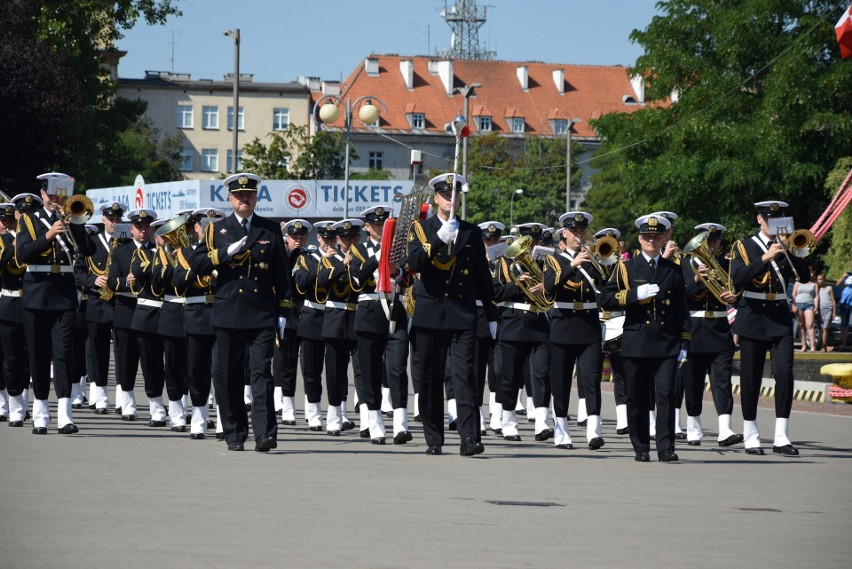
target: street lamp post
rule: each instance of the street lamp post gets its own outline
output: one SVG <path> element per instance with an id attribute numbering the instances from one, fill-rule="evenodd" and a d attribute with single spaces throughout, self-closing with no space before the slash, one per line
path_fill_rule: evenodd
<path id="1" fill-rule="evenodd" d="M 514 227 L 513 218 L 513 202 L 516 195 L 522 195 L 523 193 L 523 189 L 516 189 L 512 194 L 510 200 L 510 229 L 513 225 Z"/>
<path id="2" fill-rule="evenodd" d="M 566 212 L 572 210 L 571 203 L 571 155 L 572 133 L 572 126 L 577 123 L 581 122 L 581 119 L 569 119 L 566 130 L 567 147 L 566 154 L 566 177 L 567 175 L 566 184 Z"/>
<path id="3" fill-rule="evenodd" d="M 329 124 L 334 123 L 339 117 L 338 104 L 344 111 L 344 122 L 346 139 L 344 161 L 344 176 L 345 176 L 343 193 L 344 203 L 344 219 L 349 217 L 348 211 L 349 183 L 350 170 L 349 162 L 352 114 L 360 102 L 365 101 L 358 113 L 360 122 L 369 126 L 378 120 L 381 111 L 372 103 L 373 99 L 380 103 L 385 113 L 387 113 L 387 107 L 378 97 L 367 95 L 360 97 L 354 101 L 347 99 L 345 103 L 340 97 L 333 95 L 324 95 L 320 100 L 325 99 L 325 103 L 321 105 L 318 103 L 314 108 L 314 114 L 322 123 Z"/>
<path id="4" fill-rule="evenodd" d="M 469 109 L 469 99 L 474 93 L 474 89 L 482 85 L 475 82 L 459 88 L 455 88 L 454 91 L 459 93 L 463 96 L 464 102 L 464 107 L 463 114 L 467 123 L 470 124 Z M 462 140 L 462 176 L 467 180 L 467 167 L 468 145 L 467 136 Z M 466 220 L 466 193 L 463 192 L 461 198 L 461 218 Z"/>
<path id="5" fill-rule="evenodd" d="M 238 122 L 239 100 L 239 79 L 240 43 L 240 28 L 225 31 L 223 35 L 233 37 L 235 49 L 234 55 L 233 102 L 233 133 L 232 168 L 231 173 L 236 173 L 238 170 L 237 164 L 238 156 Z"/>

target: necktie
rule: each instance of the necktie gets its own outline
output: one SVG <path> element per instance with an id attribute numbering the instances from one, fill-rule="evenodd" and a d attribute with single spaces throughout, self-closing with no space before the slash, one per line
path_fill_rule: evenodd
<path id="1" fill-rule="evenodd" d="M 649 264 L 652 270 L 655 270 L 656 268 L 656 261 L 653 257 L 651 260 L 650 258 Z"/>
<path id="2" fill-rule="evenodd" d="M 247 236 L 248 230 L 248 224 L 247 219 L 246 219 L 241 220 L 242 235 Z"/>

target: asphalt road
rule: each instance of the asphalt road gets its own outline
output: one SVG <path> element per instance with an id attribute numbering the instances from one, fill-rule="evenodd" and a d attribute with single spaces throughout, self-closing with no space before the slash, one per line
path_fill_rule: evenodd
<path id="1" fill-rule="evenodd" d="M 615 435 L 613 397 L 604 393 L 604 446 L 600 451 L 585 450 L 583 431 L 571 425 L 576 449 L 566 452 L 533 440 L 532 424 L 523 423 L 521 444 L 485 437 L 486 453 L 476 458 L 459 457 L 457 436 L 450 435 L 443 457 L 427 457 L 419 424 L 412 422 L 415 440 L 404 446 L 375 447 L 352 431 L 337 439 L 309 431 L 305 422 L 279 430 L 279 448 L 269 454 L 230 452 L 214 438 L 192 442 L 187 435 L 146 427 L 146 421 L 122 423 L 117 415 L 99 416 L 85 409 L 74 414 L 81 433 L 69 436 L 57 435 L 55 421 L 48 436 L 30 435 L 31 424 L 16 430 L 0 424 L 3 481 L 0 492 L 0 568 L 255 567 L 427 568 L 622 567 L 849 567 L 852 558 L 850 480 L 852 476 L 852 417 L 830 413 L 849 406 L 796 404 L 791 423 L 791 437 L 801 451 L 800 458 L 783 458 L 770 452 L 775 413 L 764 405 L 758 413 L 767 456 L 746 456 L 741 448 L 716 448 L 713 405 L 705 405 L 704 422 L 708 436 L 701 447 L 678 446 L 681 463 L 636 463 L 627 437 Z M 740 407 L 735 408 L 735 429 L 741 431 Z M 142 404 L 139 419 L 148 419 Z"/>

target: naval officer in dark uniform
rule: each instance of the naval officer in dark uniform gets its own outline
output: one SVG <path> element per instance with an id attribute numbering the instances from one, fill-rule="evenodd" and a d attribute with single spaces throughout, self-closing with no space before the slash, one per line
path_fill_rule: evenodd
<path id="1" fill-rule="evenodd" d="M 647 215 L 636 220 L 635 224 L 639 231 L 640 253 L 629 260 L 618 262 L 611 278 L 601 291 L 599 302 L 603 309 L 625 311 L 625 319 L 622 349 L 626 378 L 629 431 L 637 462 L 648 462 L 650 449 L 649 415 L 653 385 L 657 409 L 656 420 L 656 444 L 659 461 L 664 462 L 676 462 L 674 428 L 675 376 L 678 367 L 686 357 L 690 338 L 690 320 L 686 307 L 685 290 L 682 271 L 679 266 L 661 256 L 666 231 L 671 223 L 663 216 Z"/>
<path id="2" fill-rule="evenodd" d="M 461 440 L 460 455 L 471 456 L 483 452 L 477 402 L 475 394 L 474 347 L 476 324 L 476 300 L 482 301 L 492 334 L 496 334 L 497 311 L 493 303 L 493 290 L 481 232 L 478 227 L 451 215 L 459 200 L 459 192 L 466 181 L 461 175 L 443 174 L 430 180 L 429 185 L 435 192 L 436 215 L 413 224 L 408 250 L 408 269 L 420 275 L 421 286 L 417 287 L 415 294 L 416 305 L 411 326 L 415 329 L 420 371 L 419 407 L 429 454 L 441 454 L 444 442 L 443 399 L 444 372 L 448 351 L 458 412 L 457 429 Z"/>
<path id="3" fill-rule="evenodd" d="M 14 246 L 15 234 L 19 212 L 14 203 L 4 203 L 0 208 L 0 224 L 3 230 L 0 234 L 0 297 L 0 349 L 2 349 L 2 383 L 5 387 L 8 398 L 7 409 L 8 415 L 2 418 L 9 421 L 9 427 L 23 427 L 27 406 L 24 396 L 29 387 L 29 369 L 27 363 L 26 345 L 21 320 L 21 301 L 22 281 L 27 266 L 16 261 Z"/>
<path id="4" fill-rule="evenodd" d="M 266 452 L 277 447 L 277 421 L 274 407 L 271 363 L 275 335 L 283 337 L 289 310 L 287 303 L 290 293 L 290 279 L 278 225 L 255 214 L 258 188 L 261 180 L 256 174 L 238 173 L 225 179 L 233 214 L 209 225 L 204 238 L 190 259 L 190 266 L 200 277 L 216 273 L 213 311 L 211 323 L 216 330 L 219 361 L 214 383 L 228 450 L 241 451 L 248 436 L 248 417 L 243 398 L 245 358 L 248 354 L 253 401 L 251 410 L 256 452 Z"/>
<path id="5" fill-rule="evenodd" d="M 762 455 L 756 413 L 762 379 L 762 372 L 767 352 L 771 355 L 771 369 L 776 382 L 775 397 L 776 419 L 773 452 L 785 456 L 796 456 L 800 453 L 792 444 L 788 436 L 789 421 L 794 391 L 793 364 L 793 333 L 790 300 L 787 296 L 787 285 L 794 280 L 805 283 L 810 281 L 810 273 L 804 260 L 791 254 L 784 255 L 785 245 L 779 241 L 777 228 L 779 218 L 787 219 L 787 233 L 792 232 L 792 218 L 786 217 L 787 203 L 780 201 L 756 202 L 759 231 L 750 238 L 736 242 L 732 250 L 730 273 L 734 290 L 742 291 L 732 332 L 739 336 L 741 371 L 741 390 L 744 445 L 748 454 Z"/>

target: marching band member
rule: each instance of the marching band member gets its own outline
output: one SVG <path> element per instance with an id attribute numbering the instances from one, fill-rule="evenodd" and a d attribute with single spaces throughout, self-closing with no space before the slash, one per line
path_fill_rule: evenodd
<path id="1" fill-rule="evenodd" d="M 535 411 L 535 441 L 545 441 L 553 437 L 554 431 L 548 427 L 549 406 L 551 397 L 549 370 L 550 363 L 549 328 L 547 313 L 533 302 L 515 282 L 515 278 L 525 280 L 529 278 L 528 273 L 512 278 L 512 260 L 504 257 L 499 262 L 495 280 L 495 301 L 500 308 L 500 317 L 498 332 L 501 348 L 503 383 L 501 388 L 503 412 L 502 419 L 502 431 L 505 440 L 520 441 L 516 413 L 513 408 L 526 373 L 530 375 Z M 518 226 L 520 236 L 531 236 L 530 252 L 539 243 L 544 224 L 529 223 Z M 530 289 L 530 294 L 544 294 L 544 283 L 538 283 Z"/>
<path id="2" fill-rule="evenodd" d="M 412 225 L 408 250 L 408 270 L 420 274 L 421 285 L 415 289 L 416 307 L 411 325 L 416 331 L 420 382 L 419 405 L 429 455 L 440 455 L 444 441 L 443 406 L 442 390 L 444 370 L 449 356 L 458 411 L 457 426 L 461 440 L 460 455 L 472 456 L 483 452 L 475 397 L 474 344 L 476 325 L 476 300 L 480 300 L 486 312 L 493 338 L 496 333 L 496 310 L 492 302 L 491 281 L 480 228 L 454 216 L 454 209 L 458 204 L 458 193 L 467 180 L 454 174 L 443 174 L 430 179 L 429 186 L 435 193 L 436 214 Z"/>
<path id="3" fill-rule="evenodd" d="M 245 361 L 248 356 L 253 399 L 251 410 L 256 452 L 266 452 L 277 447 L 277 422 L 273 398 L 274 387 L 271 372 L 271 364 L 275 334 L 283 338 L 289 311 L 286 302 L 290 294 L 290 281 L 278 225 L 255 214 L 260 177 L 254 174 L 238 173 L 224 179 L 233 213 L 224 219 L 208 225 L 204 239 L 190 258 L 190 267 L 200 276 L 210 275 L 217 270 L 211 324 L 216 330 L 218 362 L 214 383 L 226 440 L 230 451 L 242 451 L 248 435 L 248 418 L 242 395 L 245 381 Z"/>
<path id="4" fill-rule="evenodd" d="M 489 391 L 489 426 L 497 435 L 502 432 L 501 420 L 502 408 L 497 401 L 497 394 L 499 383 L 494 372 L 495 354 L 495 341 L 491 336 L 485 311 L 481 301 L 477 301 L 477 326 L 474 357 L 477 384 L 476 393 L 480 406 L 480 414 L 481 430 L 485 432 L 484 418 L 482 408 L 485 385 L 487 379 Z M 502 233 L 505 229 L 505 225 L 496 221 L 487 221 L 478 225 L 483 234 L 483 244 L 486 250 L 486 256 L 492 276 L 496 270 L 497 259 L 488 258 L 488 248 L 501 242 Z"/>
<path id="5" fill-rule="evenodd" d="M 687 303 L 691 318 L 691 339 L 687 362 L 682 366 L 687 414 L 687 445 L 699 446 L 703 433 L 701 417 L 705 376 L 709 374 L 715 408 L 718 415 L 718 445 L 725 447 L 743 442 L 743 436 L 735 433 L 732 429 L 733 398 L 731 380 L 733 359 L 735 348 L 727 315 L 727 305 L 736 302 L 736 296 L 728 290 L 722 293 L 722 301 L 709 291 L 699 276 L 708 274 L 708 267 L 704 262 L 695 267 L 696 260 L 682 263 L 687 295 Z M 721 267 L 723 259 L 720 252 L 722 233 L 727 229 L 719 223 L 705 223 L 695 226 L 695 231 L 707 231 L 707 247 Z"/>
<path id="6" fill-rule="evenodd" d="M 110 253 L 119 243 L 114 234 L 116 223 L 120 223 L 124 212 L 124 206 L 118 202 L 107 202 L 100 206 L 104 231 L 90 236 L 86 241 L 85 251 L 77 258 L 74 269 L 76 283 L 86 289 L 86 318 L 88 330 L 88 363 L 87 370 L 90 387 L 90 405 L 94 405 L 95 414 L 108 414 L 108 396 L 107 392 L 111 337 L 113 320 L 113 304 L 108 301 L 115 292 L 104 292 L 107 281 Z"/>
<path id="7" fill-rule="evenodd" d="M 41 197 L 45 206 L 36 212 L 21 214 L 15 244 L 16 262 L 27 264 L 27 271 L 22 282 L 21 316 L 29 354 L 30 367 L 35 398 L 33 412 L 33 434 L 46 434 L 50 419 L 47 399 L 49 394 L 51 377 L 50 365 L 52 360 L 54 388 L 58 399 L 58 425 L 60 434 L 73 434 L 79 430 L 74 423 L 71 408 L 71 358 L 74 312 L 77 307 L 77 297 L 73 274 L 74 242 L 81 242 L 86 238 L 85 230 L 81 225 L 69 224 L 70 235 L 66 233 L 65 224 L 59 212 L 67 197 L 73 193 L 74 179 L 62 173 L 47 173 L 37 177 L 42 183 Z"/>
<path id="8" fill-rule="evenodd" d="M 300 341 L 297 331 L 299 324 L 303 295 L 294 288 L 288 301 L 291 308 L 283 340 L 279 342 L 273 357 L 273 377 L 276 385 L 275 390 L 275 404 L 281 406 L 283 424 L 295 424 L 295 402 L 296 382 L 299 359 Z M 287 259 L 288 273 L 292 275 L 300 257 L 304 254 L 308 232 L 314 227 L 304 219 L 292 219 L 283 225 L 285 250 Z M 321 384 L 305 382 L 305 417 L 311 431 L 322 431 L 321 403 L 322 389 Z"/>
<path id="9" fill-rule="evenodd" d="M 776 420 L 773 452 L 785 456 L 796 456 L 800 453 L 792 444 L 788 436 L 789 421 L 794 391 L 792 318 L 786 284 L 792 279 L 805 283 L 811 279 L 805 261 L 793 255 L 784 255 L 785 245 L 778 241 L 775 232 L 770 226 L 771 219 L 785 216 L 788 204 L 781 201 L 763 201 L 755 204 L 757 211 L 758 232 L 750 238 L 736 242 L 732 250 L 730 275 L 735 290 L 744 290 L 737 306 L 737 315 L 732 330 L 739 338 L 741 369 L 741 394 L 746 454 L 762 455 L 756 414 L 766 353 L 771 353 L 772 372 L 776 382 L 775 395 Z"/>
<path id="10" fill-rule="evenodd" d="M 357 383 L 360 370 L 360 364 L 355 353 L 357 338 L 354 328 L 354 321 L 358 295 L 352 285 L 348 268 L 351 261 L 352 249 L 357 243 L 363 223 L 360 219 L 351 218 L 334 223 L 330 228 L 335 232 L 339 250 L 327 245 L 317 273 L 317 298 L 323 295 L 325 299 L 325 308 L 322 324 L 322 336 L 326 342 L 325 360 L 326 384 L 330 407 L 338 407 L 335 403 L 340 402 L 341 416 L 335 419 L 335 424 L 345 421 L 342 411 L 348 389 L 348 366 L 351 359 Z M 367 408 L 362 405 L 360 427 L 362 438 L 370 438 L 367 417 Z M 373 444 L 384 444 L 377 439 Z"/>
<path id="11" fill-rule="evenodd" d="M 649 409 L 653 384 L 657 409 L 656 422 L 656 444 L 659 461 L 664 462 L 678 461 L 675 451 L 674 421 L 675 375 L 677 368 L 684 360 L 689 346 L 689 315 L 686 309 L 685 292 L 682 272 L 678 266 L 661 256 L 665 231 L 671 224 L 663 216 L 647 215 L 637 219 L 635 224 L 639 231 L 640 254 L 617 264 L 613 274 L 601 292 L 600 306 L 605 309 L 626 311 L 622 349 L 626 377 L 629 431 L 637 462 L 649 462 L 650 456 Z"/>
<path id="12" fill-rule="evenodd" d="M 370 436 L 373 441 L 385 439 L 385 429 L 381 407 L 383 378 L 388 382 L 393 419 L 393 442 L 398 445 L 407 443 L 413 438 L 408 429 L 407 407 L 408 393 L 408 318 L 400 298 L 393 294 L 390 298 L 376 291 L 380 253 L 383 238 L 393 239 L 393 235 L 383 237 L 384 222 L 390 216 L 391 208 L 386 205 L 377 205 L 364 210 L 362 214 L 369 237 L 365 243 L 360 243 L 350 249 L 351 259 L 349 266 L 350 280 L 359 294 L 354 326 L 356 332 L 361 374 L 356 386 L 359 402 L 367 407 Z M 391 271 L 399 272 L 395 266 Z"/>
<path id="13" fill-rule="evenodd" d="M 559 220 L 563 225 L 561 240 L 565 242 L 565 249 L 558 255 L 548 255 L 544 270 L 544 290 L 555 299 L 554 308 L 550 313 L 550 376 L 554 399 L 555 427 L 554 442 L 558 448 L 573 448 L 568 426 L 568 409 L 574 366 L 576 362 L 578 382 L 583 384 L 587 414 L 586 438 L 590 450 L 600 449 L 605 442 L 601 435 L 600 410 L 601 406 L 602 336 L 598 310 L 597 296 L 603 284 L 603 276 L 592 266 L 589 253 L 581 248 L 586 238 L 586 230 L 593 217 L 586 212 L 572 211 L 561 215 Z"/>
<path id="14" fill-rule="evenodd" d="M 8 398 L 2 420 L 9 420 L 9 427 L 22 427 L 26 416 L 27 406 L 24 395 L 29 387 L 29 368 L 27 361 L 26 345 L 21 320 L 21 298 L 22 282 L 26 266 L 19 264 L 15 257 L 15 236 L 19 213 L 13 202 L 0 205 L 0 226 L 4 230 L 0 236 L 0 285 L 2 289 L 0 296 L 0 345 L 3 355 L 2 380 Z"/>

